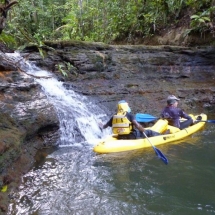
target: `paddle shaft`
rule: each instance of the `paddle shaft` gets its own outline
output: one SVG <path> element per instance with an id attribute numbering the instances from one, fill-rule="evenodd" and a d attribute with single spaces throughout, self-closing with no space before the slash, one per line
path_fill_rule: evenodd
<path id="1" fill-rule="evenodd" d="M 144 131 L 143 133 L 144 135 L 147 139 L 149 143 L 150 143 L 154 150 L 157 156 L 166 164 L 168 164 L 168 159 L 164 156 L 162 152 L 153 145 L 145 133 Z"/>
<path id="2" fill-rule="evenodd" d="M 195 120 L 198 122 L 202 122 L 215 123 L 215 120 Z"/>
<path id="3" fill-rule="evenodd" d="M 153 116 L 149 114 L 145 114 L 137 113 L 136 116 L 136 120 L 139 122 L 149 122 L 159 119 L 158 117 Z M 215 123 L 215 120 L 198 120 L 198 119 L 195 121 L 200 122 Z"/>
<path id="4" fill-rule="evenodd" d="M 148 141 L 151 145 L 153 148 L 154 150 L 155 148 L 155 147 L 151 142 L 148 137 L 145 133 L 144 131 L 143 133 L 145 137 L 146 137 Z"/>

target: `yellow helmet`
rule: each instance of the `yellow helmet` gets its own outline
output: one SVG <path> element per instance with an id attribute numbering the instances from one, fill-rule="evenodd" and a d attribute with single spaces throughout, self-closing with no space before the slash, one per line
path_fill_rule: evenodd
<path id="1" fill-rule="evenodd" d="M 131 110 L 128 104 L 125 100 L 121 100 L 120 102 L 119 100 L 117 107 L 117 111 L 118 113 L 131 112 Z"/>

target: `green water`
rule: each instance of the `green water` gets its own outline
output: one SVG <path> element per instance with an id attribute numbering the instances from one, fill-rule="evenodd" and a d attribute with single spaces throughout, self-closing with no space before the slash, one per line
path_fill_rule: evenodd
<path id="1" fill-rule="evenodd" d="M 36 167 L 23 177 L 23 182 L 18 191 L 17 196 L 10 205 L 10 210 L 9 214 L 19 215 L 23 214 L 46 215 L 53 214 L 71 215 L 75 214 L 86 215 L 91 214 L 100 215 L 122 215 L 136 214 L 145 215 L 204 215 L 215 214 L 215 125 L 206 125 L 204 129 L 178 143 L 172 143 L 158 147 L 169 160 L 168 166 L 156 157 L 153 149 L 142 150 L 111 154 L 97 155 L 92 151 L 92 146 L 86 143 L 70 147 L 61 148 L 48 156 L 43 164 Z"/>

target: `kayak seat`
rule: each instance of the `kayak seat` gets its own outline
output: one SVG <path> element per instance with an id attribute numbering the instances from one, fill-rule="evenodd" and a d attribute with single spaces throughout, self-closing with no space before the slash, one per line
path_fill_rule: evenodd
<path id="1" fill-rule="evenodd" d="M 202 116 L 199 116 L 195 119 L 198 120 L 202 120 Z"/>

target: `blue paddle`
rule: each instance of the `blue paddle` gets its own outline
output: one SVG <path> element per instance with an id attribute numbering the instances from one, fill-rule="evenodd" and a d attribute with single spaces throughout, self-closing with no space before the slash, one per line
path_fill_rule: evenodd
<path id="1" fill-rule="evenodd" d="M 138 113 L 134 116 L 136 117 L 136 121 L 139 122 L 151 122 L 159 118 L 157 117 L 155 117 L 149 114 L 146 114 Z"/>
<path id="2" fill-rule="evenodd" d="M 136 117 L 136 121 L 139 122 L 151 122 L 158 119 L 158 117 L 153 116 L 149 114 L 146 114 L 138 113 L 134 116 Z M 198 122 L 202 122 L 215 123 L 215 120 L 198 120 L 198 117 L 196 121 Z"/>
<path id="3" fill-rule="evenodd" d="M 215 120 L 195 120 L 198 122 L 202 122 L 215 123 Z"/>
<path id="4" fill-rule="evenodd" d="M 167 165 L 168 164 L 168 160 L 161 151 L 154 146 L 149 139 L 145 133 L 144 131 L 143 133 L 144 135 L 147 139 L 153 148 L 155 152 L 158 157 L 159 158 Z"/>

